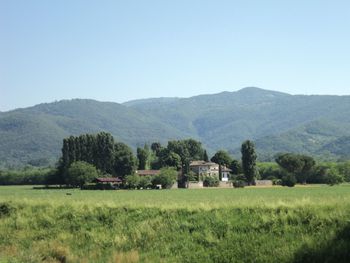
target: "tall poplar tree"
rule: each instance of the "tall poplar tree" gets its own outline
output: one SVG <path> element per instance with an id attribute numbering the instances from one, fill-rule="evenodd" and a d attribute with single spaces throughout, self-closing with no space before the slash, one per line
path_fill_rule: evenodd
<path id="1" fill-rule="evenodd" d="M 143 148 L 138 147 L 137 150 L 138 167 L 139 170 L 145 170 L 146 168 L 148 157 L 148 152 Z"/>
<path id="2" fill-rule="evenodd" d="M 243 143 L 241 147 L 242 159 L 242 165 L 243 171 L 247 181 L 248 185 L 250 185 L 254 184 L 255 179 L 257 175 L 257 171 L 256 162 L 257 156 L 255 150 L 255 146 L 253 142 L 249 140 L 248 140 L 244 142 Z"/>

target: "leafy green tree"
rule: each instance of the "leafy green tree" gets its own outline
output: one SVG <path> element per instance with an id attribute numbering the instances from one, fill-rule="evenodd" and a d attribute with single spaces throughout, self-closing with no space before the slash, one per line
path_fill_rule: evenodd
<path id="1" fill-rule="evenodd" d="M 226 166 L 227 167 L 231 164 L 232 160 L 232 159 L 229 154 L 229 153 L 223 150 L 220 150 L 215 153 L 215 154 L 211 159 L 211 161 L 216 163 L 219 164 L 219 180 L 221 180 L 222 168 L 222 166 Z"/>
<path id="2" fill-rule="evenodd" d="M 311 173 L 313 168 L 316 164 L 313 158 L 305 155 L 302 155 L 290 153 L 284 153 L 286 154 L 281 154 L 277 156 L 276 161 L 280 166 L 282 168 L 289 173 L 292 173 L 296 178 L 299 183 L 301 183 L 305 184 L 307 181 Z"/>
<path id="3" fill-rule="evenodd" d="M 96 149 L 96 140 L 94 135 L 90 134 L 86 134 L 86 139 L 84 140 L 85 146 L 83 147 L 87 150 L 86 151 L 84 154 L 84 161 L 88 162 L 89 163 L 94 164 L 95 160 L 97 157 L 98 153 Z"/>
<path id="4" fill-rule="evenodd" d="M 143 148 L 138 147 L 137 150 L 138 167 L 139 170 L 145 170 L 146 168 L 148 157 L 148 152 Z"/>
<path id="5" fill-rule="evenodd" d="M 169 141 L 167 147 L 168 150 L 175 153 L 180 157 L 181 161 L 182 173 L 186 175 L 189 171 L 189 165 L 192 160 L 200 160 L 203 158 L 204 152 L 201 142 L 191 139 L 187 139 L 185 140 Z"/>
<path id="6" fill-rule="evenodd" d="M 70 157 L 69 151 L 69 147 L 68 138 L 64 138 L 66 139 L 63 139 L 62 156 L 60 163 L 59 162 L 62 172 L 63 172 L 67 170 L 71 162 Z"/>
<path id="7" fill-rule="evenodd" d="M 344 177 L 339 174 L 338 170 L 333 168 L 334 169 L 328 169 L 325 180 L 326 183 L 330 185 L 333 185 L 342 183 L 344 181 Z"/>
<path id="8" fill-rule="evenodd" d="M 97 168 L 102 171 L 108 173 L 112 173 L 113 171 L 114 155 L 114 139 L 112 135 L 108 133 L 104 132 L 101 132 L 96 135 L 96 149 L 95 149 L 97 153 L 95 157 L 95 163 Z"/>
<path id="9" fill-rule="evenodd" d="M 125 181 L 126 185 L 129 189 L 135 189 L 139 187 L 140 181 L 140 176 L 136 175 L 138 174 L 134 174 L 132 175 L 128 175 L 125 177 Z"/>
<path id="10" fill-rule="evenodd" d="M 156 166 L 158 170 L 159 169 L 165 167 L 173 167 L 178 170 L 179 169 L 181 168 L 181 159 L 179 155 L 171 151 L 167 148 L 163 148 L 159 150 L 158 154 L 158 158 Z"/>
<path id="11" fill-rule="evenodd" d="M 240 162 L 237 160 L 233 159 L 230 165 L 229 164 L 229 168 L 232 170 L 232 174 L 238 175 L 239 174 L 243 173 L 242 167 Z"/>
<path id="12" fill-rule="evenodd" d="M 119 142 L 115 144 L 114 149 L 115 154 L 114 165 L 114 174 L 120 176 L 120 177 L 124 177 L 127 175 L 133 174 L 136 168 L 136 160 L 133 154 L 131 149 L 125 144 Z"/>
<path id="13" fill-rule="evenodd" d="M 215 153 L 215 154 L 211 159 L 211 161 L 216 163 L 220 165 L 223 165 L 229 167 L 232 162 L 232 159 L 228 152 L 227 152 L 223 150 L 220 150 Z"/>
<path id="14" fill-rule="evenodd" d="M 76 149 L 75 138 L 74 136 L 70 136 L 68 139 L 68 149 L 69 149 L 68 153 L 69 157 L 68 156 L 69 161 L 69 165 L 74 162 L 77 161 L 76 156 Z"/>
<path id="15" fill-rule="evenodd" d="M 152 181 L 150 176 L 141 176 L 139 182 L 139 187 L 143 189 L 151 188 L 152 186 Z"/>
<path id="16" fill-rule="evenodd" d="M 347 182 L 350 182 L 350 161 L 346 161 L 348 162 L 343 162 L 338 164 L 337 166 L 338 166 L 339 173 L 345 178 L 343 179 Z"/>
<path id="17" fill-rule="evenodd" d="M 257 171 L 256 162 L 257 156 L 255 150 L 255 146 L 253 142 L 249 140 L 248 140 L 244 142 L 243 143 L 241 147 L 242 159 L 242 165 L 243 171 L 247 181 L 248 185 L 250 185 L 254 184 L 255 179 L 258 173 Z"/>
<path id="18" fill-rule="evenodd" d="M 162 185 L 163 190 L 164 189 L 168 189 L 171 188 L 176 181 L 178 172 L 173 168 L 162 168 L 160 171 L 160 173 L 152 178 L 152 184 L 154 187 L 159 184 Z"/>
<path id="19" fill-rule="evenodd" d="M 81 149 L 79 137 L 74 137 L 74 141 L 75 153 L 75 160 L 82 160 L 81 156 L 82 152 L 81 154 L 82 149 Z"/>
<path id="20" fill-rule="evenodd" d="M 302 160 L 303 164 L 301 171 L 296 175 L 297 180 L 302 183 L 305 185 L 311 172 L 316 163 L 314 159 L 312 157 L 304 155 L 300 155 L 300 159 Z"/>
<path id="21" fill-rule="evenodd" d="M 99 173 L 97 169 L 92 165 L 88 163 L 82 161 L 79 161 L 72 163 L 69 168 L 65 180 L 67 184 L 74 186 L 79 186 L 82 188 L 83 185 L 92 181 L 99 176 Z"/>
<path id="22" fill-rule="evenodd" d="M 272 180 L 281 179 L 284 174 L 282 170 L 278 164 L 274 162 L 267 162 L 263 163 L 257 163 L 258 168 L 259 170 L 259 174 L 262 180 Z"/>
<path id="23" fill-rule="evenodd" d="M 296 173 L 301 171 L 302 169 L 303 163 L 301 159 L 298 155 L 290 153 L 287 153 L 278 155 L 275 160 L 279 166 L 285 170 L 290 173 Z"/>
<path id="24" fill-rule="evenodd" d="M 161 148 L 161 144 L 159 142 L 155 142 L 151 144 L 151 150 L 157 155 L 158 152 Z"/>

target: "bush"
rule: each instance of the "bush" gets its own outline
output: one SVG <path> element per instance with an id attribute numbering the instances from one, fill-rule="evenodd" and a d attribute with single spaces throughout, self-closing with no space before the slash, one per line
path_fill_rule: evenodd
<path id="1" fill-rule="evenodd" d="M 9 216 L 14 210 L 15 212 L 15 206 L 14 208 L 11 204 L 7 203 L 0 203 L 0 218 L 4 216 Z"/>
<path id="2" fill-rule="evenodd" d="M 199 176 L 195 173 L 192 171 L 191 170 L 188 174 L 188 181 L 198 181 L 199 180 Z"/>
<path id="3" fill-rule="evenodd" d="M 289 173 L 287 174 L 282 177 L 281 184 L 283 186 L 294 187 L 296 183 L 296 179 L 294 175 Z"/>
<path id="4" fill-rule="evenodd" d="M 236 188 L 244 188 L 247 184 L 245 181 L 241 180 L 235 180 L 231 183 L 233 183 L 233 187 Z"/>
<path id="5" fill-rule="evenodd" d="M 233 187 L 238 188 L 242 188 L 246 186 L 247 185 L 245 175 L 243 174 L 239 174 L 237 175 L 233 175 L 231 178 L 231 182 L 232 180 Z"/>
<path id="6" fill-rule="evenodd" d="M 282 185 L 282 180 L 280 179 L 275 178 L 273 179 L 272 180 L 272 184 L 275 185 Z"/>
<path id="7" fill-rule="evenodd" d="M 219 186 L 219 179 L 215 177 L 208 176 L 204 178 L 203 182 L 203 186 L 208 187 L 215 187 Z"/>

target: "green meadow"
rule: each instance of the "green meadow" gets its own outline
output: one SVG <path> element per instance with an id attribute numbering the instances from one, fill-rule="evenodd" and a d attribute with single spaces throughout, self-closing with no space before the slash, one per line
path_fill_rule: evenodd
<path id="1" fill-rule="evenodd" d="M 302 186 L 291 188 L 282 187 L 233 189 L 163 190 L 139 190 L 95 191 L 72 189 L 34 189 L 30 186 L 0 186 L 0 262 L 350 262 L 350 184 L 336 186 Z"/>

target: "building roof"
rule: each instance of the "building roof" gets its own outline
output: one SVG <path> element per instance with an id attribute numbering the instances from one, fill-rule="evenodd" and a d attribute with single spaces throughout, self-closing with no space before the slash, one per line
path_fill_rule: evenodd
<path id="1" fill-rule="evenodd" d="M 232 172 L 232 170 L 224 166 L 222 166 L 221 171 L 224 172 Z"/>
<path id="2" fill-rule="evenodd" d="M 197 161 L 192 161 L 190 164 L 190 166 L 214 166 L 215 164 L 215 166 L 219 165 L 213 162 L 206 162 L 202 160 L 195 160 Z"/>
<path id="3" fill-rule="evenodd" d="M 146 176 L 150 175 L 150 176 L 154 175 L 158 175 L 160 172 L 160 170 L 137 170 L 136 173 L 137 174 L 140 176 Z"/>
<path id="4" fill-rule="evenodd" d="M 120 183 L 123 181 L 120 178 L 116 177 L 104 177 L 102 178 L 96 178 L 95 181 L 100 182 L 111 182 Z"/>

